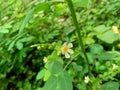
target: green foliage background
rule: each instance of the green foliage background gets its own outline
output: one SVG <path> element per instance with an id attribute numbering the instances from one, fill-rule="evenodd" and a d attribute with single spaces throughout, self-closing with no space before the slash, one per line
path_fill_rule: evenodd
<path id="1" fill-rule="evenodd" d="M 84 83 L 84 78 L 88 73 L 87 65 L 84 59 L 82 52 L 79 48 L 76 34 L 69 8 L 67 5 L 66 1 L 58 0 L 1 0 L 0 3 L 0 64 L 0 90 L 100 90 L 119 90 L 120 86 L 120 69 L 119 71 L 120 65 L 120 48 L 119 44 L 120 38 L 120 33 L 116 34 L 112 29 L 112 26 L 117 26 L 119 30 L 120 24 L 120 0 L 72 0 L 76 14 L 80 29 L 83 41 L 84 46 L 89 60 L 90 65 L 89 66 L 91 70 L 90 83 L 88 84 Z M 61 53 L 61 48 L 63 42 L 69 42 L 73 43 L 73 47 L 74 53 L 70 59 L 66 59 Z M 42 59 L 47 56 L 50 61 L 48 63 L 44 63 Z M 114 70 L 112 66 L 113 64 L 117 64 L 118 68 Z"/>

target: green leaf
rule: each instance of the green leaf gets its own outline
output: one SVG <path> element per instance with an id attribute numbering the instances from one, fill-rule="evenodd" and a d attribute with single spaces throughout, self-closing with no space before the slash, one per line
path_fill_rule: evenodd
<path id="1" fill-rule="evenodd" d="M 62 71 L 63 69 L 62 63 L 58 61 L 52 61 L 48 63 L 48 69 L 52 74 L 56 74 Z"/>
<path id="2" fill-rule="evenodd" d="M 44 77 L 46 70 L 47 69 L 41 69 L 43 70 L 39 71 L 36 77 L 36 80 L 39 80 Z"/>
<path id="3" fill-rule="evenodd" d="M 2 27 L 7 28 L 12 28 L 12 27 L 11 23 L 7 23 Z"/>
<path id="4" fill-rule="evenodd" d="M 24 31 L 24 29 L 26 25 L 31 17 L 34 10 L 34 8 L 32 8 L 28 13 L 25 18 L 19 30 L 19 33 L 17 34 L 22 34 Z"/>
<path id="5" fill-rule="evenodd" d="M 68 27 L 63 30 L 66 35 L 68 35 L 74 31 L 75 29 L 75 27 L 71 26 L 73 27 Z"/>
<path id="6" fill-rule="evenodd" d="M 58 86 L 59 84 L 58 88 L 59 86 L 59 90 L 73 90 L 72 81 L 72 80 L 69 74 L 65 71 L 63 72 L 62 72 L 60 76 L 58 78 Z"/>
<path id="7" fill-rule="evenodd" d="M 94 29 L 95 32 L 103 34 L 101 33 L 103 33 L 109 29 L 109 28 L 104 25 L 98 25 L 100 26 L 96 26 Z"/>
<path id="8" fill-rule="evenodd" d="M 103 47 L 99 44 L 94 44 L 90 46 L 90 52 L 94 54 L 99 54 L 103 51 Z"/>
<path id="9" fill-rule="evenodd" d="M 38 12 L 49 9 L 49 5 L 50 7 L 49 3 L 40 3 L 38 4 L 37 4 L 35 8 L 35 12 Z"/>
<path id="10" fill-rule="evenodd" d="M 65 70 L 64 72 L 60 72 L 62 73 L 58 76 L 53 76 L 55 75 L 50 76 L 50 77 L 45 84 L 45 87 L 44 85 L 43 90 L 73 90 L 72 81 L 70 76 Z"/>
<path id="11" fill-rule="evenodd" d="M 115 56 L 115 54 L 110 53 L 106 52 L 104 52 L 100 54 L 99 57 L 100 60 L 112 60 Z"/>
<path id="12" fill-rule="evenodd" d="M 72 62 L 72 65 L 75 71 L 79 72 L 83 70 L 83 67 L 79 65 L 78 65 L 74 62 Z"/>
<path id="13" fill-rule="evenodd" d="M 86 84 L 83 82 L 80 83 L 76 85 L 76 86 L 78 90 L 87 90 Z"/>
<path id="14" fill-rule="evenodd" d="M 57 88 L 57 84 L 58 80 L 57 82 L 57 77 L 52 75 L 51 77 L 50 75 L 50 77 L 45 84 L 45 87 L 44 85 L 43 90 L 59 90 Z"/>
<path id="15" fill-rule="evenodd" d="M 16 41 L 12 41 L 9 46 L 8 49 L 9 52 L 13 47 Z"/>
<path id="16" fill-rule="evenodd" d="M 17 49 L 20 50 L 23 48 L 23 43 L 19 41 L 17 41 L 16 44 Z"/>
<path id="17" fill-rule="evenodd" d="M 84 40 L 87 45 L 95 43 L 95 40 L 91 37 L 87 36 L 89 37 L 85 38 L 85 40 Z"/>
<path id="18" fill-rule="evenodd" d="M 46 70 L 48 71 L 45 72 L 44 81 L 48 80 L 48 79 L 51 75 L 50 71 Z"/>
<path id="19" fill-rule="evenodd" d="M 9 33 L 9 29 L 13 26 L 9 23 L 7 24 L 2 25 L 4 26 L 0 26 L 0 33 Z"/>
<path id="20" fill-rule="evenodd" d="M 9 30 L 5 28 L 0 28 L 0 33 L 9 33 Z"/>
<path id="21" fill-rule="evenodd" d="M 109 82 L 108 82 L 102 85 L 103 86 L 99 89 L 102 90 L 119 90 L 119 84 L 120 83 L 111 81 Z"/>
<path id="22" fill-rule="evenodd" d="M 88 5 L 88 1 L 90 0 L 83 0 L 85 1 L 81 0 L 75 0 L 74 2 L 74 6 L 77 7 L 87 7 Z"/>
<path id="23" fill-rule="evenodd" d="M 65 4 L 61 3 L 60 3 L 56 5 L 56 11 L 55 12 L 57 16 L 64 14 L 66 8 Z"/>
<path id="24" fill-rule="evenodd" d="M 88 54 L 87 52 L 87 54 L 89 61 L 90 64 L 94 64 L 94 59 L 95 61 L 96 55 L 94 54 L 89 52 Z"/>
<path id="25" fill-rule="evenodd" d="M 112 30 L 108 31 L 102 34 L 97 35 L 97 38 L 109 44 L 111 44 L 115 41 L 118 40 L 118 35 L 114 34 Z"/>
<path id="26" fill-rule="evenodd" d="M 29 42 L 35 38 L 32 36 L 28 36 L 30 37 L 26 37 L 19 40 L 19 41 L 24 42 Z"/>

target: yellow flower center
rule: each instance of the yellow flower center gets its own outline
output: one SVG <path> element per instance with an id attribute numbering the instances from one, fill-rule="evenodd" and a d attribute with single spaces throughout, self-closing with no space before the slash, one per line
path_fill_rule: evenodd
<path id="1" fill-rule="evenodd" d="M 67 53 L 69 49 L 69 47 L 68 46 L 64 46 L 63 50 L 64 50 L 65 53 Z"/>

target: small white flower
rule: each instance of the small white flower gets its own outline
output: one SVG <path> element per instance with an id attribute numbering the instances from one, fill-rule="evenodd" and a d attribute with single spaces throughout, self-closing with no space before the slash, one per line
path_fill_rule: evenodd
<path id="1" fill-rule="evenodd" d="M 89 76 L 85 76 L 85 80 L 84 81 L 85 83 L 89 83 L 90 79 Z"/>
<path id="2" fill-rule="evenodd" d="M 112 69 L 114 70 L 118 68 L 118 65 L 114 64 L 112 64 Z"/>
<path id="3" fill-rule="evenodd" d="M 6 16 L 1 19 L 4 21 L 8 19 L 9 18 Z"/>
<path id="4" fill-rule="evenodd" d="M 43 58 L 44 63 L 46 63 L 48 60 L 48 58 L 46 57 Z"/>
<path id="5" fill-rule="evenodd" d="M 68 45 L 66 41 L 63 45 L 62 50 L 62 54 L 64 54 L 66 58 L 70 58 L 70 55 L 68 54 L 73 54 L 73 50 L 71 49 L 73 46 L 73 44 L 72 43 L 68 43 Z"/>

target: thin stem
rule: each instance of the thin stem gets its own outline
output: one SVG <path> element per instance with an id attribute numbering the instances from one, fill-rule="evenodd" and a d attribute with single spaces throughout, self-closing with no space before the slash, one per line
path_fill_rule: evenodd
<path id="1" fill-rule="evenodd" d="M 80 29 L 78 24 L 75 12 L 72 1 L 70 0 L 66 0 L 68 4 L 69 8 L 71 12 L 71 14 L 74 24 L 75 25 L 78 38 L 78 42 L 80 46 L 86 60 L 88 67 L 89 73 L 90 75 L 90 72 L 89 61 L 86 53 L 84 48 L 82 38 L 80 33 Z"/>
<path id="2" fill-rule="evenodd" d="M 71 64 L 74 59 L 73 58 L 70 60 L 69 61 L 65 66 L 63 70 L 67 70 L 65 69 Z M 81 54 L 79 52 L 78 54 L 73 57 L 75 58 L 79 55 Z"/>

